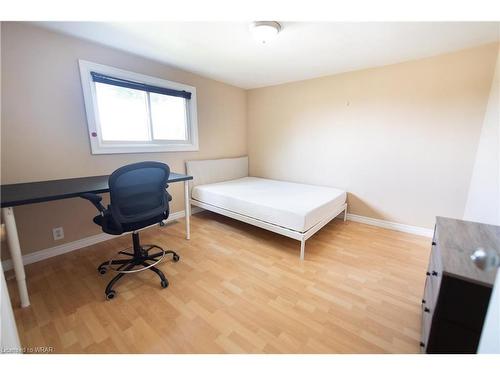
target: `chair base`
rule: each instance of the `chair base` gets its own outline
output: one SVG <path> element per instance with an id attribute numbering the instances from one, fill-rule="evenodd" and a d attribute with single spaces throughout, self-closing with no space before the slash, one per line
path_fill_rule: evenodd
<path id="1" fill-rule="evenodd" d="M 154 266 L 161 261 L 166 254 L 172 254 L 174 263 L 175 262 L 179 261 L 180 257 L 177 253 L 171 250 L 164 250 L 160 247 L 156 245 L 140 245 L 138 232 L 132 232 L 133 244 L 133 253 L 125 251 L 119 251 L 118 253 L 129 258 L 117 259 L 109 260 L 100 264 L 97 271 L 101 274 L 105 274 L 110 269 L 118 273 L 108 284 L 105 290 L 105 295 L 107 300 L 111 300 L 116 296 L 116 292 L 113 288 L 117 281 L 121 279 L 126 274 L 150 270 L 156 273 L 160 277 L 162 289 L 168 287 L 169 283 L 162 271 Z M 161 251 L 153 254 L 149 254 L 149 251 L 156 248 Z M 117 268 L 113 268 L 116 264 Z"/>

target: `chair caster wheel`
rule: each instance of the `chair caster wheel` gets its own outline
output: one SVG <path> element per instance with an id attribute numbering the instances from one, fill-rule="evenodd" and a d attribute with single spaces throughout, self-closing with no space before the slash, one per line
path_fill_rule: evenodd
<path id="1" fill-rule="evenodd" d="M 161 283 L 162 288 L 167 288 L 169 284 L 167 280 L 162 280 Z"/>
<path id="2" fill-rule="evenodd" d="M 99 274 L 103 275 L 107 273 L 107 268 L 103 266 L 101 267 L 99 267 L 98 270 Z"/>
<path id="3" fill-rule="evenodd" d="M 116 292 L 113 290 L 112 290 L 106 294 L 106 300 L 109 300 L 114 299 L 115 295 L 116 297 Z"/>
<path id="4" fill-rule="evenodd" d="M 173 260 L 174 262 L 178 262 L 180 258 L 179 255 L 175 254 L 173 256 Z"/>

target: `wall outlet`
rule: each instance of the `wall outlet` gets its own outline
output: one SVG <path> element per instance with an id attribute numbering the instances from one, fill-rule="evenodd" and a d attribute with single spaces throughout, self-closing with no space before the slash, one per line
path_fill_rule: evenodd
<path id="1" fill-rule="evenodd" d="M 63 227 L 56 227 L 58 228 L 53 228 L 53 237 L 55 241 L 60 240 L 64 238 L 64 234 Z"/>

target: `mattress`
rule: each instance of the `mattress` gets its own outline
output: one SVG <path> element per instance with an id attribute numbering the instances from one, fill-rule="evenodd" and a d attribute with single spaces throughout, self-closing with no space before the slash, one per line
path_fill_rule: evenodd
<path id="1" fill-rule="evenodd" d="M 346 192 L 335 188 L 287 182 L 253 177 L 245 177 L 238 179 L 215 183 L 195 186 L 192 190 L 192 199 L 230 211 L 279 226 L 299 232 L 305 232 L 319 222 L 328 217 L 337 209 L 346 202 Z"/>

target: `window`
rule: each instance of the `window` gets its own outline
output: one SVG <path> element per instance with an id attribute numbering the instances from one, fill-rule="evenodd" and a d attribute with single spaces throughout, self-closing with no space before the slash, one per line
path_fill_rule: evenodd
<path id="1" fill-rule="evenodd" d="M 86 109 L 91 149 L 93 154 L 180 151 L 198 151 L 196 104 L 196 89 L 190 86 L 130 72 L 111 67 L 80 60 L 79 64 Z"/>

